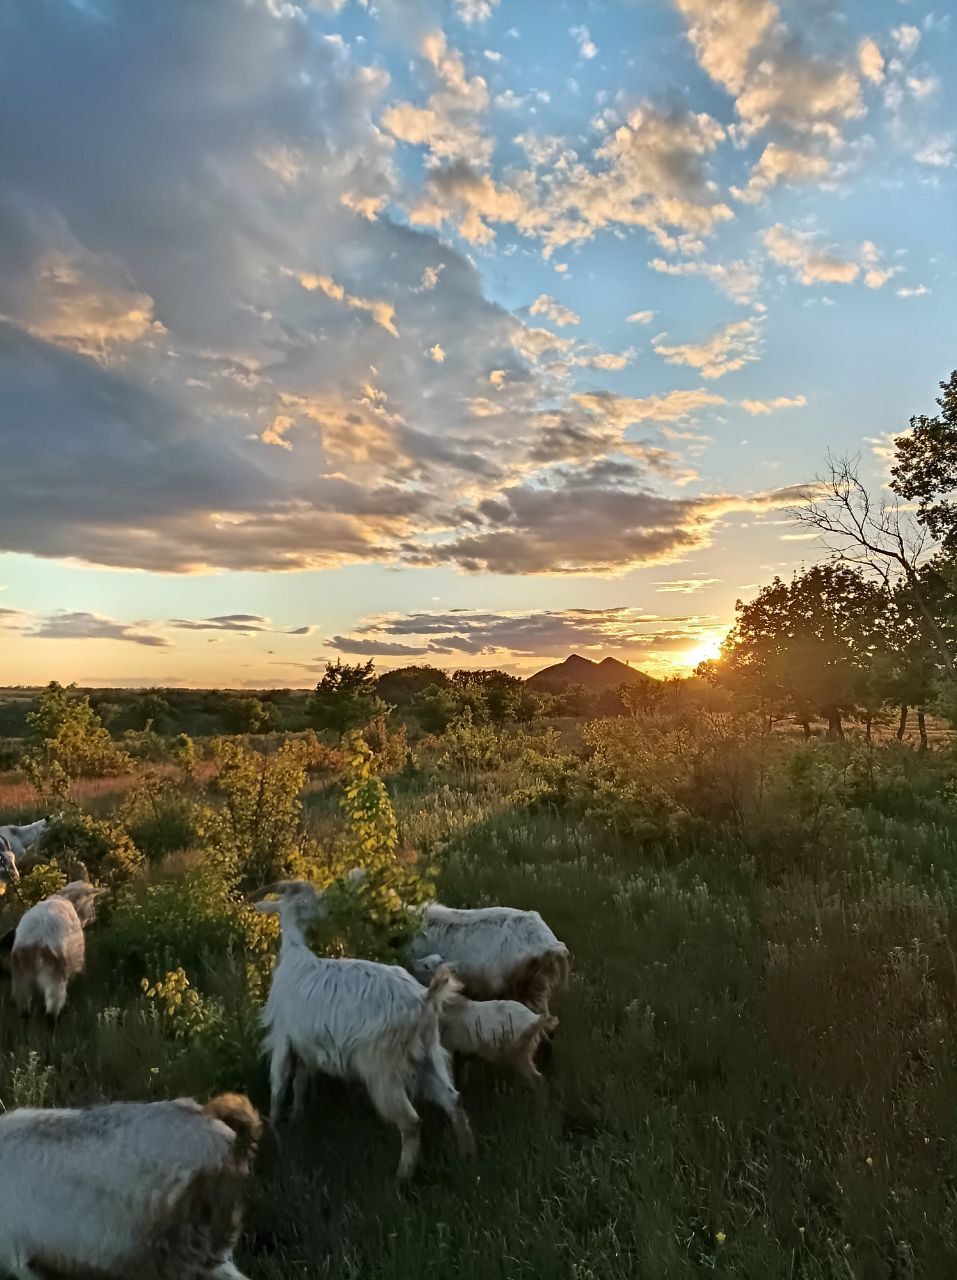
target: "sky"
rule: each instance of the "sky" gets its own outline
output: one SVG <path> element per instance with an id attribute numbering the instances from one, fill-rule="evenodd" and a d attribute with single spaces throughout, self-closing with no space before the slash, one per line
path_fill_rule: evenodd
<path id="1" fill-rule="evenodd" d="M 310 686 L 330 659 L 534 670 L 571 652 L 620 658 L 661 676 L 711 655 L 740 598 L 819 555 L 787 515 L 830 451 L 857 456 L 869 484 L 885 482 L 888 440 L 932 403 L 955 361 L 957 101 L 957 19 L 943 0 L 501 0 L 0 0 L 0 444 L 0 684 Z"/>

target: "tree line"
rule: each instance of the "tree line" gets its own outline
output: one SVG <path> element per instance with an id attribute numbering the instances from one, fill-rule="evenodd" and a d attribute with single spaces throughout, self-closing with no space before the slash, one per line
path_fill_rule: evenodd
<path id="1" fill-rule="evenodd" d="M 797 573 L 787 582 L 777 577 L 751 601 L 737 601 L 735 623 L 725 640 L 719 657 L 698 667 L 699 675 L 760 707 L 769 719 L 792 717 L 810 735 L 812 718 L 826 720 L 828 737 L 842 738 L 846 717 L 860 718 L 868 730 L 894 706 L 898 712 L 898 738 L 905 734 L 911 709 L 916 712 L 922 746 L 927 744 L 925 712 L 932 705 L 949 719 L 957 713 L 957 370 L 941 385 L 937 416 L 913 416 L 909 430 L 895 439 L 888 488 L 875 498 L 860 479 L 855 459 L 829 459 L 827 474 L 808 488 L 803 502 L 791 513 L 797 523 L 820 537 L 830 558 Z"/>

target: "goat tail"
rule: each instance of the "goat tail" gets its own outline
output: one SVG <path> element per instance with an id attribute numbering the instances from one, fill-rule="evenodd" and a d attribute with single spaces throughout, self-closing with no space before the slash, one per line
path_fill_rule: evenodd
<path id="1" fill-rule="evenodd" d="M 240 1158 L 254 1153 L 262 1133 L 263 1124 L 260 1115 L 245 1095 L 234 1093 L 223 1093 L 210 1100 L 206 1105 L 205 1110 L 208 1115 L 226 1125 L 236 1136 L 234 1147 L 235 1154 Z"/>
<path id="2" fill-rule="evenodd" d="M 459 980 L 446 965 L 440 965 L 433 976 L 429 985 L 426 996 L 426 1004 L 440 1017 L 448 1004 L 462 991 L 462 984 Z"/>

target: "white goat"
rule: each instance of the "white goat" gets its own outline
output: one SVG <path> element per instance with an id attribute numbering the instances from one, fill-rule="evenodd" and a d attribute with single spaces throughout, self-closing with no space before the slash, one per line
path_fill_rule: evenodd
<path id="1" fill-rule="evenodd" d="M 83 971 L 85 963 L 85 944 L 84 929 L 93 919 L 96 899 L 105 892 L 84 881 L 76 881 L 27 910 L 17 925 L 11 955 L 12 989 L 14 1001 L 22 1013 L 28 1013 L 35 990 L 43 997 L 47 1013 L 57 1018 L 65 1005 L 69 979 Z"/>
<path id="2" fill-rule="evenodd" d="M 131 1280 L 246 1280 L 231 1260 L 240 1225 L 242 1192 L 261 1129 L 260 1118 L 245 1096 L 224 1094 L 203 1107 L 191 1099 L 145 1103 L 122 1103 L 68 1110 L 17 1109 L 0 1118 L 0 1270 L 20 1280 Z"/>
<path id="3" fill-rule="evenodd" d="M 6 841 L 14 855 L 21 859 L 41 840 L 48 830 L 51 821 L 50 817 L 45 817 L 31 824 L 18 826 L 14 825 L 8 825 L 0 826 L 0 837 Z"/>
<path id="4" fill-rule="evenodd" d="M 536 1013 L 547 1016 L 552 990 L 568 983 L 570 954 L 537 912 L 505 907 L 454 909 L 433 902 L 421 912 L 421 928 L 410 944 L 409 953 L 413 964 L 435 953 L 453 968 L 467 995 L 475 999 L 507 998 L 517 1000 Z"/>
<path id="5" fill-rule="evenodd" d="M 445 968 L 439 970 L 426 990 L 403 968 L 364 960 L 320 958 L 309 949 L 304 931 L 310 920 L 322 914 L 321 895 L 306 881 L 282 881 L 253 893 L 258 911 L 279 914 L 282 933 L 280 951 L 262 1021 L 266 1034 L 264 1050 L 271 1055 L 271 1119 L 277 1122 L 295 1063 L 294 1114 L 300 1113 L 310 1071 L 363 1082 L 379 1115 L 399 1128 L 402 1144 L 398 1177 L 410 1176 L 418 1158 L 420 1120 L 411 1099 L 419 1094 L 438 1105 L 450 1117 L 461 1153 L 470 1154 L 473 1144 L 470 1128 L 452 1078 L 450 1060 L 440 1041 L 438 1015 L 458 985 Z M 278 901 L 262 899 L 269 893 L 278 894 Z"/>
<path id="6" fill-rule="evenodd" d="M 541 1077 L 534 1060 L 541 1039 L 557 1027 L 558 1019 L 554 1016 L 538 1014 L 519 1002 L 510 1000 L 474 1001 L 458 993 L 449 999 L 440 1016 L 440 1032 L 443 1045 L 452 1053 L 475 1056 L 493 1063 L 511 1064 L 522 1075 L 533 1082 Z M 414 965 L 415 976 L 423 983 L 429 983 L 443 965 L 442 957 L 434 953 Z"/>
<path id="7" fill-rule="evenodd" d="M 4 892 L 8 886 L 17 884 L 20 879 L 20 875 L 15 854 L 7 841 L 0 835 L 0 893 Z"/>

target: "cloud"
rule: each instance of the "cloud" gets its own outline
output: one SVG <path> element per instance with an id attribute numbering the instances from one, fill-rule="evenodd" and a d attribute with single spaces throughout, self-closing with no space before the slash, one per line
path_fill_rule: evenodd
<path id="1" fill-rule="evenodd" d="M 275 628 L 270 619 L 261 615 L 241 613 L 237 614 L 223 615 L 200 619 L 171 619 L 168 625 L 181 630 L 228 632 L 243 634 L 268 633 L 294 635 L 308 635 L 315 629 L 311 626 L 302 626 L 289 629 Z"/>
<path id="2" fill-rule="evenodd" d="M 742 135 L 747 138 L 762 128 L 781 128 L 800 133 L 813 133 L 836 140 L 844 123 L 860 116 L 863 111 L 856 58 L 826 56 L 812 52 L 788 30 L 774 0 L 672 0 L 688 25 L 688 35 L 701 67 L 734 98 Z"/>
<path id="3" fill-rule="evenodd" d="M 581 25 L 570 28 L 570 33 L 577 43 L 580 56 L 584 59 L 591 60 L 597 56 L 598 48 L 592 39 L 588 27 Z"/>
<path id="4" fill-rule="evenodd" d="M 429 350 L 429 355 L 431 360 L 436 363 L 444 363 L 446 357 L 446 353 L 439 343 L 435 343 Z"/>
<path id="5" fill-rule="evenodd" d="M 586 158 L 561 148 L 560 141 L 545 142 L 522 134 L 517 141 L 526 148 L 533 167 L 499 182 L 483 171 L 490 155 L 478 149 L 466 159 L 467 148 L 450 157 L 450 163 L 429 173 L 424 195 L 410 206 L 409 217 L 415 225 L 441 227 L 448 219 L 457 222 L 459 234 L 474 244 L 489 244 L 495 237 L 494 223 L 513 224 L 521 234 L 541 241 L 546 258 L 564 246 L 592 239 L 597 232 L 608 227 L 641 227 L 664 249 L 697 252 L 719 225 L 735 216 L 719 195 L 709 172 L 710 158 L 727 136 L 723 126 L 707 114 L 662 108 L 647 102 L 633 109 L 623 123 L 604 122 L 597 143 Z"/>
<path id="6" fill-rule="evenodd" d="M 765 200 L 769 191 L 783 181 L 795 185 L 808 184 L 825 178 L 831 170 L 831 161 L 823 155 L 781 146 L 770 142 L 765 148 L 757 164 L 752 168 L 747 186 L 742 189 L 732 187 L 732 195 L 746 203 L 759 203 Z"/>
<path id="7" fill-rule="evenodd" d="M 455 0 L 455 5 L 459 18 L 468 25 L 472 25 L 486 22 L 491 18 L 500 1 L 501 0 Z"/>
<path id="8" fill-rule="evenodd" d="M 915 287 L 903 287 L 897 290 L 897 296 L 905 299 L 925 296 L 932 291 L 926 286 L 922 284 Z"/>
<path id="9" fill-rule="evenodd" d="M 675 276 L 701 276 L 707 279 L 732 300 L 744 304 L 752 302 L 760 285 L 760 275 L 753 267 L 741 260 L 724 263 L 707 262 L 699 260 L 677 261 L 655 258 L 649 264 L 657 273 Z"/>
<path id="10" fill-rule="evenodd" d="M 854 282 L 860 273 L 861 267 L 857 261 L 819 250 L 815 245 L 814 238 L 808 233 L 790 231 L 779 223 L 766 231 L 762 237 L 770 257 L 776 262 L 789 268 L 800 283 L 808 286 L 819 283 L 832 283 L 849 284 Z"/>
<path id="11" fill-rule="evenodd" d="M 560 327 L 580 324 L 581 318 L 577 313 L 561 304 L 548 295 L 542 294 L 534 301 L 529 309 L 530 314 L 534 316 L 543 315 Z"/>
<path id="12" fill-rule="evenodd" d="M 695 578 L 659 581 L 655 584 L 657 593 L 691 594 L 719 583 L 720 579 L 699 576 Z"/>
<path id="13" fill-rule="evenodd" d="M 909 24 L 903 24 L 892 31 L 892 35 L 899 52 L 905 56 L 916 50 L 921 38 L 921 32 L 916 26 Z"/>
<path id="14" fill-rule="evenodd" d="M 392 304 L 384 300 L 366 299 L 347 293 L 343 285 L 326 275 L 317 275 L 304 271 L 296 277 L 303 288 L 309 291 L 320 290 L 328 297 L 352 309 L 368 312 L 374 321 L 394 337 L 398 337 L 399 333 L 394 323 L 395 309 Z"/>
<path id="15" fill-rule="evenodd" d="M 105 361 L 108 352 L 165 331 L 155 315 L 154 299 L 138 288 L 121 261 L 109 252 L 94 252 L 78 240 L 56 209 L 42 201 L 0 189 L 0 314 L 42 339 Z"/>
<path id="16" fill-rule="evenodd" d="M 485 164 L 491 158 L 492 140 L 485 135 L 483 119 L 489 104 L 487 82 L 479 74 L 469 79 L 461 52 L 449 46 L 444 31 L 434 28 L 423 36 L 420 51 L 423 59 L 432 67 L 437 84 L 422 107 L 407 101 L 394 102 L 382 115 L 382 125 L 399 141 L 427 147 L 433 161 L 468 159 Z M 466 7 L 475 16 L 486 6 L 472 3 Z"/>
<path id="17" fill-rule="evenodd" d="M 660 334 L 652 340 L 653 350 L 671 364 L 686 365 L 699 370 L 703 377 L 710 380 L 719 378 L 742 368 L 748 363 L 758 360 L 759 330 L 753 319 L 729 323 L 720 328 L 706 341 L 700 344 L 665 345 L 666 333 Z"/>
<path id="18" fill-rule="evenodd" d="M 884 79 L 885 62 L 884 57 L 878 45 L 871 37 L 862 40 L 858 49 L 858 54 L 860 69 L 865 78 L 876 84 L 882 83 Z"/>
<path id="19" fill-rule="evenodd" d="M 332 647 L 349 654 L 391 657 L 447 657 L 453 664 L 469 657 L 481 657 L 491 661 L 506 658 L 547 660 L 565 656 L 573 651 L 600 658 L 613 653 L 639 661 L 693 647 L 706 629 L 714 629 L 714 617 L 691 614 L 664 616 L 625 606 L 533 611 L 485 611 L 460 609 L 443 612 L 397 613 L 375 615 L 364 620 L 352 635 L 336 636 L 329 642 Z M 413 643 L 392 637 L 408 637 Z"/>
<path id="20" fill-rule="evenodd" d="M 934 168 L 946 168 L 953 167 L 955 162 L 955 135 L 951 133 L 936 136 L 927 141 L 913 154 L 917 163 Z"/>
<path id="21" fill-rule="evenodd" d="M 162 636 L 139 630 L 148 623 L 124 623 L 94 613 L 73 611 L 60 611 L 43 617 L 27 634 L 34 638 L 63 640 L 80 639 L 117 640 L 148 647 L 169 647 L 171 642 Z"/>
<path id="22" fill-rule="evenodd" d="M 794 397 L 779 396 L 769 401 L 754 399 L 745 399 L 740 402 L 742 407 L 751 415 L 765 415 L 782 408 L 803 407 L 807 404 L 806 398 L 802 393 Z"/>
<path id="23" fill-rule="evenodd" d="M 700 410 L 715 405 L 722 405 L 726 403 L 724 398 L 702 388 L 695 390 L 677 390 L 661 395 L 654 395 L 642 398 L 620 396 L 609 392 L 576 393 L 571 396 L 572 403 L 623 428 L 645 421 L 672 423 L 685 421 Z"/>
<path id="24" fill-rule="evenodd" d="M 657 313 L 652 310 L 635 311 L 626 317 L 626 322 L 630 323 L 646 325 L 651 323 Z"/>
<path id="25" fill-rule="evenodd" d="M 467 572 L 489 572 L 503 574 L 616 574 L 644 565 L 672 563 L 709 544 L 717 523 L 731 513 L 767 511 L 791 504 L 805 491 L 795 488 L 748 496 L 718 495 L 684 499 L 664 497 L 647 490 L 644 469 L 634 462 L 605 459 L 587 468 L 557 473 L 548 485 L 521 484 L 504 489 L 499 496 L 463 514 L 462 523 L 474 531 L 407 548 L 406 557 L 410 564 L 429 565 L 453 564 Z"/>

